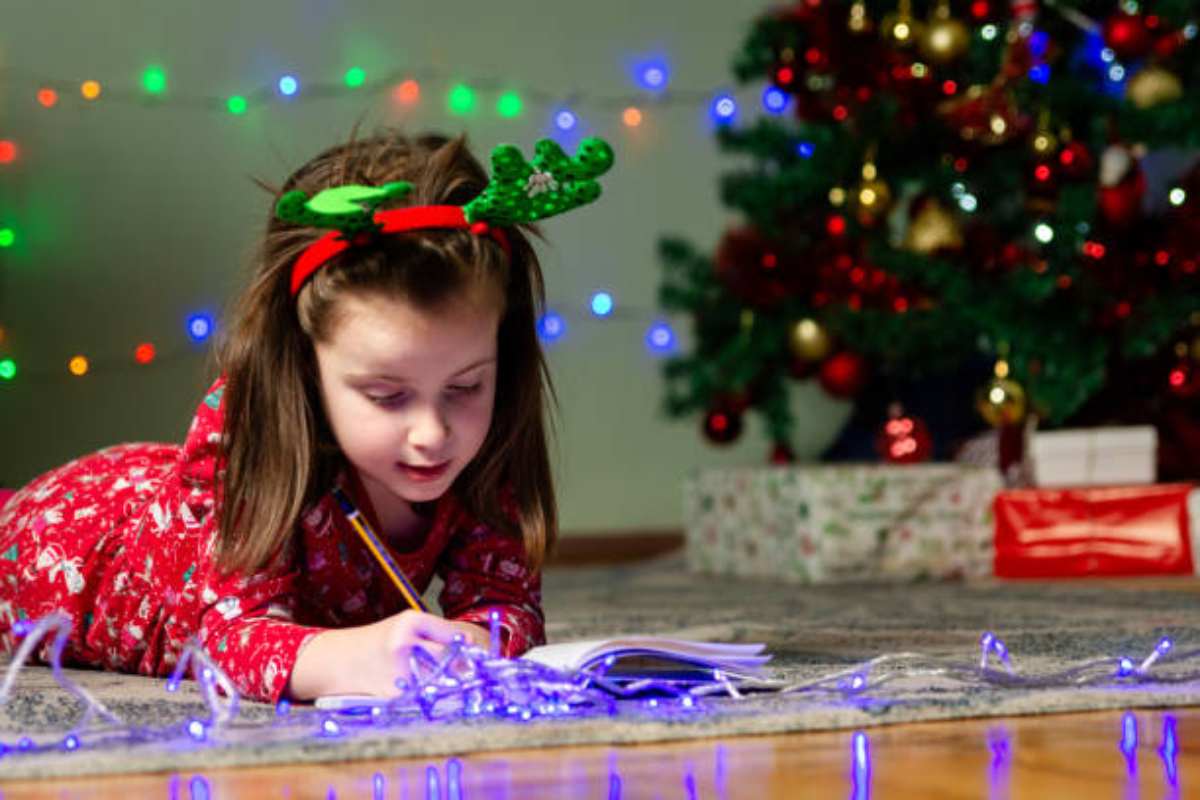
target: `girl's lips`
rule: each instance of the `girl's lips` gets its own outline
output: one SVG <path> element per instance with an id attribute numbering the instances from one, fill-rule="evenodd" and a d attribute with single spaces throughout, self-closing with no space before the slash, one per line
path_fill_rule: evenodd
<path id="1" fill-rule="evenodd" d="M 446 471 L 451 462 L 447 461 L 442 464 L 431 467 L 418 467 L 406 464 L 402 462 L 398 462 L 397 466 L 410 480 L 417 481 L 431 481 L 441 477 Z"/>

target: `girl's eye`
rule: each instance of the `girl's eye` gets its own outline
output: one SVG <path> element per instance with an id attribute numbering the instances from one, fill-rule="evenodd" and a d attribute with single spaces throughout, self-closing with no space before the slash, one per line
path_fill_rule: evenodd
<path id="1" fill-rule="evenodd" d="M 482 383 L 474 383 L 476 384 L 453 386 L 449 387 L 452 393 L 459 395 L 472 395 L 477 393 L 481 389 Z"/>
<path id="2" fill-rule="evenodd" d="M 401 392 L 380 396 L 368 394 L 366 396 L 374 404 L 387 407 L 397 405 L 405 399 L 405 394 Z"/>

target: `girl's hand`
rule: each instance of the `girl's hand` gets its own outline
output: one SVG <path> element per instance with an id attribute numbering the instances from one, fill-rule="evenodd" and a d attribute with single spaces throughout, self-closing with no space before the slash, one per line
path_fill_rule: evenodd
<path id="1" fill-rule="evenodd" d="M 390 697 L 400 693 L 396 681 L 407 681 L 410 676 L 414 648 L 420 646 L 435 659 L 439 659 L 456 635 L 462 635 L 468 644 L 486 649 L 489 645 L 489 632 L 479 625 L 448 620 L 433 614 L 407 610 L 375 623 L 354 628 L 326 630 L 311 639 L 298 655 L 289 686 L 289 695 L 295 700 L 306 700 L 329 694 L 348 694 Z"/>

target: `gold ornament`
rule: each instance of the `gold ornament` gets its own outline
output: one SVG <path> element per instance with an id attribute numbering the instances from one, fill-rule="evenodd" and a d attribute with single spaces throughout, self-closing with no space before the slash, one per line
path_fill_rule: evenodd
<path id="1" fill-rule="evenodd" d="M 963 246 L 963 235 L 957 216 L 935 199 L 929 199 L 912 220 L 904 238 L 903 247 L 908 250 L 927 255 L 943 250 L 957 250 Z"/>
<path id="2" fill-rule="evenodd" d="M 977 409 L 984 420 L 994 427 L 1017 424 L 1023 420 L 1026 412 L 1026 395 L 1022 386 L 1008 377 L 1008 363 L 1002 359 L 997 362 L 992 379 L 981 388 L 977 396 Z"/>
<path id="3" fill-rule="evenodd" d="M 886 41 L 894 46 L 903 48 L 911 46 L 921 37 L 921 24 L 913 17 L 911 9 L 911 0 L 899 0 L 897 11 L 884 17 L 881 27 L 881 35 Z"/>
<path id="4" fill-rule="evenodd" d="M 867 15 L 866 5 L 862 0 L 855 0 L 850 7 L 847 22 L 847 28 L 851 33 L 859 35 L 868 33 L 872 30 L 873 26 L 871 19 Z"/>
<path id="5" fill-rule="evenodd" d="M 1045 158 L 1056 152 L 1058 145 L 1057 137 L 1051 132 L 1044 130 L 1040 130 L 1036 132 L 1031 140 L 1030 145 L 1033 152 L 1040 157 Z"/>
<path id="6" fill-rule="evenodd" d="M 1168 70 L 1157 66 L 1148 66 L 1130 78 L 1126 85 L 1126 96 L 1138 108 L 1145 109 L 1176 100 L 1183 96 L 1183 88 L 1180 79 Z"/>
<path id="7" fill-rule="evenodd" d="M 877 169 L 873 161 L 873 155 L 869 154 L 862 168 L 862 180 L 853 190 L 852 199 L 854 203 L 859 221 L 864 225 L 871 225 L 889 208 L 892 198 L 891 190 L 887 183 L 879 179 Z"/>
<path id="8" fill-rule="evenodd" d="M 1040 158 L 1045 159 L 1050 157 L 1057 151 L 1059 144 L 1058 139 L 1050 129 L 1049 122 L 1049 110 L 1043 109 L 1039 114 L 1039 118 L 1037 128 L 1029 142 L 1032 152 Z"/>
<path id="9" fill-rule="evenodd" d="M 833 347 L 832 337 L 824 327 L 814 320 L 809 318 L 802 318 L 791 325 L 789 332 L 788 342 L 790 351 L 797 359 L 807 362 L 816 362 L 824 360 L 830 353 Z"/>
<path id="10" fill-rule="evenodd" d="M 948 64 L 960 58 L 966 51 L 969 45 L 970 35 L 965 24 L 952 16 L 948 0 L 941 0 L 931 16 L 920 38 L 920 51 L 927 59 L 938 64 Z"/>

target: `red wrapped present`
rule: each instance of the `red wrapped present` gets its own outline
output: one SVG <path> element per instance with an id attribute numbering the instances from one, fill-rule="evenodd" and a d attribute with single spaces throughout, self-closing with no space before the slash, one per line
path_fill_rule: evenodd
<path id="1" fill-rule="evenodd" d="M 1156 484 L 1152 485 L 1000 491 L 994 500 L 995 538 L 995 576 L 1027 578 L 1195 573 L 1189 529 L 1188 496 L 1193 487 L 1189 484 Z"/>

